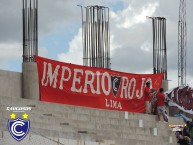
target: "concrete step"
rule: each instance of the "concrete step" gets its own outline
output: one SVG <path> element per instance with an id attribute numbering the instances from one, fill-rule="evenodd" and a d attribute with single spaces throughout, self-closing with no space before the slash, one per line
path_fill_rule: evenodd
<path id="1" fill-rule="evenodd" d="M 176 141 L 174 133 L 169 130 L 168 125 L 162 122 L 158 122 L 155 115 L 150 115 L 138 113 L 127 113 L 119 111 L 114 111 L 73 106 L 67 105 L 42 102 L 35 100 L 22 99 L 18 99 L 6 97 L 1 97 L 0 106 L 1 107 L 0 114 L 0 130 L 7 130 L 7 121 L 11 112 L 12 111 L 6 111 L 6 107 L 11 106 L 21 107 L 32 106 L 32 111 L 27 111 L 29 118 L 31 122 L 31 131 L 36 130 L 41 136 L 41 134 L 52 137 L 59 134 L 61 138 L 62 137 L 68 139 L 81 139 L 83 138 L 88 141 L 105 140 L 119 140 L 122 142 L 125 140 L 125 143 L 131 143 L 130 140 L 137 145 L 143 143 L 148 144 L 156 143 L 156 145 L 164 143 L 167 145 L 169 141 L 169 137 L 174 142 Z M 179 124 L 183 122 L 182 119 L 172 118 L 171 116 L 170 121 L 174 124 Z M 22 113 L 15 113 L 20 117 L 22 118 Z M 155 135 L 155 130 L 157 130 L 157 135 Z M 118 145 L 122 145 L 122 143 L 118 143 Z"/>
<path id="2" fill-rule="evenodd" d="M 61 114 L 65 118 L 69 116 L 70 117 L 69 113 L 70 114 L 75 114 L 74 117 L 76 120 L 76 116 L 78 118 L 78 115 L 87 116 L 92 116 L 110 118 L 116 119 L 125 118 L 125 112 L 108 110 L 97 109 L 91 108 L 74 106 L 68 105 L 51 103 L 47 102 L 43 102 L 35 100 L 23 99 L 19 99 L 8 97 L 1 97 L 1 101 L 0 102 L 1 106 L 1 110 L 6 110 L 6 107 L 11 106 L 34 106 L 36 107 L 32 107 L 33 111 L 31 112 L 36 111 L 37 114 L 51 114 L 57 116 L 61 116 Z M 128 113 L 128 120 L 137 120 L 152 121 L 156 121 L 157 116 L 153 115 L 149 115 L 140 113 Z M 177 124 L 181 122 L 181 119 L 170 117 L 169 119 L 171 120 L 168 120 L 174 124 Z M 79 118 L 80 120 L 81 118 L 81 117 Z"/>
<path id="3" fill-rule="evenodd" d="M 35 129 L 39 130 L 38 133 L 41 130 L 45 130 L 47 131 L 43 132 L 44 135 L 48 133 L 50 133 L 47 135 L 54 134 L 51 132 L 62 132 L 69 135 L 73 134 L 75 135 L 81 133 L 86 133 L 86 135 L 90 134 L 101 137 L 102 138 L 108 139 L 120 138 L 132 139 L 145 140 L 152 140 L 152 136 L 154 138 L 153 128 L 149 129 L 150 128 L 136 128 L 134 127 L 126 128 L 114 126 L 115 128 L 109 125 L 110 126 L 101 126 L 96 124 L 95 127 L 90 128 L 90 124 L 85 124 L 83 125 L 82 123 L 72 126 L 72 124 L 67 125 L 63 125 L 52 123 L 39 122 L 31 121 L 31 129 Z M 169 134 L 168 130 L 159 128 L 158 131 L 157 136 L 164 138 L 168 138 Z M 5 126 L 0 130 L 7 130 L 7 125 L 5 122 L 4 124 L 0 124 L 0 126 Z"/>
<path id="4" fill-rule="evenodd" d="M 37 111 L 31 111 L 29 114 L 29 118 L 33 124 L 33 122 L 43 123 L 47 123 L 51 125 L 53 124 L 57 124 L 59 125 L 64 124 L 68 124 L 74 127 L 81 126 L 85 128 L 94 129 L 101 129 L 101 130 L 105 129 L 109 129 L 114 131 L 119 130 L 117 129 L 123 130 L 126 128 L 138 128 L 139 126 L 139 120 L 135 120 L 117 119 L 112 118 L 110 119 L 106 117 L 100 117 L 84 115 L 80 114 L 81 115 L 75 114 L 68 114 L 67 112 L 64 118 L 64 114 L 59 116 L 54 115 L 52 116 L 47 116 L 40 114 L 39 115 Z M 168 130 L 168 125 L 162 122 L 148 121 L 146 121 L 142 127 L 143 128 L 151 129 L 152 128 L 162 128 Z M 2 111 L 1 114 L 1 118 L 3 118 L 6 120 L 8 120 L 11 112 L 7 111 Z M 16 114 L 22 118 L 22 112 L 20 115 Z"/>

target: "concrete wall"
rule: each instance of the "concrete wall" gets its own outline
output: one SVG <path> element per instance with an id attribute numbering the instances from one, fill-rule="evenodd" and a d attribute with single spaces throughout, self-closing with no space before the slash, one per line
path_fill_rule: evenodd
<path id="1" fill-rule="evenodd" d="M 39 89 L 38 76 L 36 63 L 32 62 L 27 62 L 29 63 L 23 63 L 22 66 L 22 73 L 9 71 L 1 70 L 0 71 L 0 96 L 4 96 L 17 98 L 21 98 L 34 99 L 39 100 Z"/>
<path id="2" fill-rule="evenodd" d="M 0 70 L 0 96 L 12 97 L 17 98 L 21 98 L 22 96 L 22 74 L 18 72 L 14 72 L 2 70 Z"/>

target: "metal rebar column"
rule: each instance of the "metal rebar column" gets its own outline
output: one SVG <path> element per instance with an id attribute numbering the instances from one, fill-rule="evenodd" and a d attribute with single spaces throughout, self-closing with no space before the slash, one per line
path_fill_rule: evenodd
<path id="1" fill-rule="evenodd" d="M 38 0 L 23 0 L 22 18 L 23 22 L 23 62 L 35 62 L 34 55 L 38 55 Z"/>
<path id="2" fill-rule="evenodd" d="M 87 66 L 105 68 L 109 68 L 110 70 L 110 40 L 109 21 L 109 9 L 108 7 L 100 6 L 88 6 L 84 8 L 83 9 L 81 5 L 82 19 L 82 32 L 83 52 L 83 65 Z"/>
<path id="3" fill-rule="evenodd" d="M 155 74 L 160 73 L 164 73 L 164 80 L 167 80 L 167 60 L 166 37 L 166 19 L 163 17 L 147 17 L 152 19 L 153 35 L 153 73 Z"/>

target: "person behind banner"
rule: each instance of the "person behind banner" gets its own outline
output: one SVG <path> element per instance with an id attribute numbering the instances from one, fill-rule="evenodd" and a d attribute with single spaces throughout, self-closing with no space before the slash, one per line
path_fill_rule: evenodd
<path id="1" fill-rule="evenodd" d="M 182 134 L 178 133 L 177 132 L 176 137 L 178 140 L 177 144 L 178 143 L 180 145 L 190 145 L 191 139 L 187 136 L 183 136 Z"/>
<path id="2" fill-rule="evenodd" d="M 163 117 L 163 121 L 164 119 L 163 113 L 165 109 L 165 98 L 164 89 L 162 88 L 160 88 L 159 91 L 156 96 L 157 100 L 157 110 L 158 120 L 161 121 L 161 115 Z"/>
<path id="3" fill-rule="evenodd" d="M 146 86 L 144 90 L 144 97 L 145 101 L 146 111 L 147 114 L 151 114 L 151 107 L 152 109 L 151 102 L 152 94 L 154 91 L 154 89 L 151 89 L 150 86 L 150 82 L 148 82 L 150 81 L 146 82 Z"/>
<path id="4" fill-rule="evenodd" d="M 189 124 L 189 132 L 191 140 L 191 143 L 189 144 L 193 145 L 193 117 L 192 120 Z"/>
<path id="5" fill-rule="evenodd" d="M 187 136 L 190 137 L 189 127 L 190 123 L 190 121 L 187 121 L 186 124 L 185 128 L 184 126 L 182 133 L 183 131 L 183 136 Z"/>

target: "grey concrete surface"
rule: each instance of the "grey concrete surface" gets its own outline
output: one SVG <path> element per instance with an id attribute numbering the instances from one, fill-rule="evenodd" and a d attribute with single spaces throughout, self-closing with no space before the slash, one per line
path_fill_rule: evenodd
<path id="1" fill-rule="evenodd" d="M 18 72 L 14 72 L 10 71 L 0 70 L 0 95 L 3 96 L 9 97 L 20 98 L 22 97 L 22 74 Z"/>
<path id="2" fill-rule="evenodd" d="M 163 91 L 168 91 L 169 87 L 168 86 L 168 80 L 162 80 L 162 86 L 161 87 L 165 90 Z"/>
<path id="3" fill-rule="evenodd" d="M 39 88 L 38 79 L 37 66 L 35 62 L 24 62 L 22 65 L 22 84 L 23 98 L 39 100 Z"/>
<path id="4" fill-rule="evenodd" d="M 37 100 L 23 99 L 22 98 L 18 99 L 10 97 L 0 97 L 0 104 L 1 108 L 0 113 L 0 131 L 2 131 L 4 135 L 0 139 L 0 143 L 9 143 L 11 145 L 17 145 L 17 141 L 12 138 L 7 131 L 7 121 L 11 112 L 12 111 L 6 111 L 6 106 L 33 106 L 31 111 L 26 111 L 29 115 L 31 126 L 29 134 L 23 142 L 26 144 L 42 144 L 53 145 L 57 142 L 50 141 L 48 138 L 54 139 L 57 141 L 65 140 L 69 143 L 63 142 L 66 145 L 74 145 L 75 143 L 79 145 L 136 145 L 176 145 L 176 140 L 174 132 L 171 131 L 167 124 L 157 121 L 157 116 L 138 113 L 128 113 L 128 119 L 125 119 L 125 112 L 115 111 L 96 109 L 66 105 L 45 102 L 41 102 Z M 171 117 L 169 122 L 173 124 L 183 124 L 182 119 L 176 118 Z M 139 120 L 143 120 L 144 125 L 141 128 L 139 125 Z M 153 129 L 157 127 L 157 135 L 154 135 Z M 17 116 L 20 117 L 22 116 L 22 112 L 16 112 Z M 172 143 L 168 142 L 172 139 Z"/>

